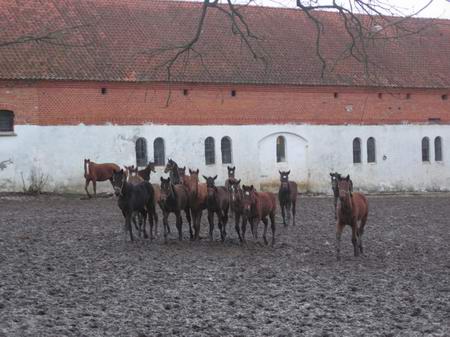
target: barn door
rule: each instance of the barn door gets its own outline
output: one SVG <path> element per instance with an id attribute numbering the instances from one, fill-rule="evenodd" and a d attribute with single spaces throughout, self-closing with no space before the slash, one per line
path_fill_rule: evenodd
<path id="1" fill-rule="evenodd" d="M 285 171 L 291 169 L 290 179 L 295 181 L 299 184 L 300 190 L 305 189 L 307 185 L 307 181 L 308 177 L 306 156 L 307 152 L 307 141 L 302 137 L 294 133 L 286 132 L 280 132 L 267 135 L 258 142 L 259 174 L 260 190 L 277 191 L 279 186 L 279 170 Z"/>

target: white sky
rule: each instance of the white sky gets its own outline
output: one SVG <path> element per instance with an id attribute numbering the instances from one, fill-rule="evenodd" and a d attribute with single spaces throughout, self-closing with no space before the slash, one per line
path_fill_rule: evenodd
<path id="1" fill-rule="evenodd" d="M 443 18 L 450 19 L 450 0 L 433 0 L 431 4 L 419 14 L 416 16 L 423 17 Z M 373 2 L 381 2 L 390 4 L 400 11 L 404 15 L 409 15 L 424 7 L 430 0 L 373 0 Z M 296 0 L 254 0 L 255 4 L 274 7 L 295 7 Z M 331 3 L 331 0 L 311 0 L 311 2 L 318 2 L 321 4 Z M 235 3 L 248 3 L 250 0 L 234 0 Z M 347 3 L 352 0 L 340 0 L 341 3 Z"/>

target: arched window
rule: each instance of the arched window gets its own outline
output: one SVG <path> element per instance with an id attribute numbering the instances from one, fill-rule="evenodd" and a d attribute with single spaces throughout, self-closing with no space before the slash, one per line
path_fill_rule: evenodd
<path id="1" fill-rule="evenodd" d="M 214 138 L 210 137 L 207 137 L 205 140 L 205 161 L 206 165 L 215 164 L 215 145 Z"/>
<path id="2" fill-rule="evenodd" d="M 225 164 L 231 164 L 232 162 L 232 146 L 231 139 L 228 137 L 223 137 L 221 140 L 221 145 L 222 163 Z"/>
<path id="3" fill-rule="evenodd" d="M 435 161 L 442 161 L 442 141 L 441 137 L 436 137 L 434 141 L 435 155 Z"/>
<path id="4" fill-rule="evenodd" d="M 135 149 L 136 153 L 136 163 L 138 167 L 142 167 L 147 165 L 148 161 L 147 152 L 147 142 L 145 138 L 138 138 L 136 141 Z"/>
<path id="5" fill-rule="evenodd" d="M 14 114 L 12 111 L 4 110 L 0 110 L 0 132 L 13 132 L 14 130 Z"/>
<path id="6" fill-rule="evenodd" d="M 154 140 L 153 149 L 154 147 L 154 161 L 155 165 L 160 166 L 166 165 L 165 164 L 165 149 L 164 140 L 159 137 Z"/>
<path id="7" fill-rule="evenodd" d="M 353 163 L 361 163 L 361 141 L 359 138 L 355 138 L 353 141 Z"/>
<path id="8" fill-rule="evenodd" d="M 426 162 L 430 161 L 429 150 L 429 139 L 428 137 L 424 137 L 422 140 L 422 161 L 424 162 Z"/>
<path id="9" fill-rule="evenodd" d="M 279 136 L 277 139 L 276 143 L 277 147 L 276 148 L 277 162 L 285 162 L 286 160 L 286 150 L 285 139 L 283 136 Z"/>
<path id="10" fill-rule="evenodd" d="M 370 137 L 367 141 L 367 161 L 368 163 L 372 163 L 376 162 L 376 150 L 375 139 L 372 137 Z"/>

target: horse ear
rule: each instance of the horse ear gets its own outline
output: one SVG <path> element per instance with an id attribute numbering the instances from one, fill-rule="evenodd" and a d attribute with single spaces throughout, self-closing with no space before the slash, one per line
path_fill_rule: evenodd
<path id="1" fill-rule="evenodd" d="M 163 182 L 164 181 L 163 177 L 160 177 L 161 182 Z"/>
<path id="2" fill-rule="evenodd" d="M 279 169 L 279 174 L 282 175 L 282 173 Z"/>
<path id="3" fill-rule="evenodd" d="M 330 172 L 329 174 L 332 178 L 334 174 Z"/>
<path id="4" fill-rule="evenodd" d="M 235 170 L 235 166 L 234 165 L 232 169 Z"/>
<path id="5" fill-rule="evenodd" d="M 237 185 L 239 185 L 241 181 L 241 180 L 240 178 L 237 182 Z"/>
<path id="6" fill-rule="evenodd" d="M 345 178 L 348 182 L 350 179 L 350 175 L 347 175 L 347 177 Z"/>
<path id="7" fill-rule="evenodd" d="M 205 180 L 209 180 L 208 179 L 206 176 L 202 175 L 202 176 Z"/>
<path id="8" fill-rule="evenodd" d="M 227 170 L 231 170 L 232 168 L 229 166 L 227 166 Z"/>
<path id="9" fill-rule="evenodd" d="M 250 187 L 251 190 L 254 190 L 254 186 L 252 184 Z"/>
<path id="10" fill-rule="evenodd" d="M 215 177 L 214 176 L 213 180 L 216 180 L 218 176 L 216 174 Z"/>
<path id="11" fill-rule="evenodd" d="M 286 175 L 289 175 L 291 171 L 292 170 L 290 170 L 286 172 Z"/>
<path id="12" fill-rule="evenodd" d="M 197 176 L 199 173 L 199 169 L 197 169 L 196 172 Z"/>

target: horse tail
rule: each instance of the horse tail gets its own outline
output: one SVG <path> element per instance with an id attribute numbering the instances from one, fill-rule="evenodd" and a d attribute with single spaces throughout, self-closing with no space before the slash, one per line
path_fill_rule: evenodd
<path id="1" fill-rule="evenodd" d="M 86 159 L 84 162 L 84 177 L 87 178 L 88 174 L 88 165 Z"/>

